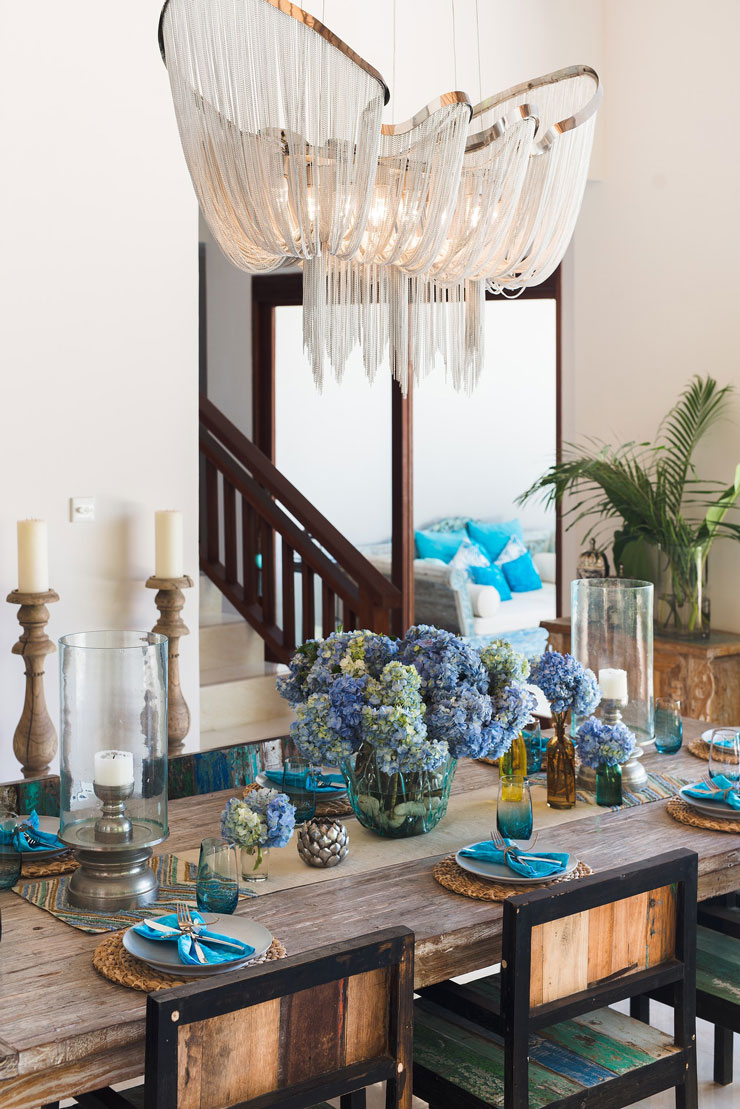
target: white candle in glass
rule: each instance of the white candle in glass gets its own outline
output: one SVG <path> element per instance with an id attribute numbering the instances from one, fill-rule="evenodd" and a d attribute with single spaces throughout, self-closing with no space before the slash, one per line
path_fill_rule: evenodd
<path id="1" fill-rule="evenodd" d="M 184 575 L 183 562 L 183 518 L 181 512 L 173 510 L 160 510 L 155 513 L 155 577 L 162 578 L 180 578 Z"/>
<path id="2" fill-rule="evenodd" d="M 47 525 L 45 520 L 35 519 L 28 519 L 17 522 L 18 568 L 18 588 L 21 593 L 43 593 L 49 590 L 48 548 Z"/>
<path id="3" fill-rule="evenodd" d="M 623 702 L 628 700 L 627 681 L 627 673 L 624 669 L 610 668 L 604 668 L 598 670 L 598 682 L 603 698 Z"/>
<path id="4" fill-rule="evenodd" d="M 94 780 L 97 785 L 109 787 L 128 786 L 134 782 L 133 756 L 131 752 L 113 749 L 95 752 L 94 759 Z"/>

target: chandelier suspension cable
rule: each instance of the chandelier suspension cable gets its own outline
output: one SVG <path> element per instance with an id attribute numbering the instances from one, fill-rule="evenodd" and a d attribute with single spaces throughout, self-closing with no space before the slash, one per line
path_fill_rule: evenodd
<path id="1" fill-rule="evenodd" d="M 475 0 L 476 41 L 477 49 L 478 86 L 479 88 L 478 103 L 482 102 L 482 87 L 481 64 L 481 46 L 479 22 L 479 0 Z"/>
<path id="2" fill-rule="evenodd" d="M 457 90 L 457 61 L 456 38 L 455 2 L 451 0 L 452 33 L 453 65 L 454 82 L 453 87 Z"/>

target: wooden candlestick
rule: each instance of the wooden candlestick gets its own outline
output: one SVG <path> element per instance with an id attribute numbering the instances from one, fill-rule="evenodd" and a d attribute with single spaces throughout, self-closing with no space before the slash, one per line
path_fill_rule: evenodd
<path id="1" fill-rule="evenodd" d="M 179 639 L 190 632 L 180 614 L 186 600 L 182 590 L 193 586 L 193 580 L 186 575 L 179 578 L 160 578 L 153 576 L 147 580 L 146 587 L 157 591 L 154 602 L 161 615 L 152 631 L 168 636 L 168 753 L 173 754 L 181 748 L 190 726 L 190 712 L 181 690 L 179 670 Z"/>
<path id="2" fill-rule="evenodd" d="M 58 748 L 57 733 L 47 710 L 43 682 L 45 656 L 56 651 L 56 645 L 49 639 L 44 630 L 49 618 L 47 604 L 60 600 L 55 590 L 30 594 L 15 589 L 6 597 L 9 603 L 19 605 L 18 620 L 24 630 L 19 639 L 12 647 L 12 653 L 24 656 L 26 684 L 24 708 L 13 738 L 13 750 L 22 767 L 22 774 L 27 778 L 48 772 L 50 763 Z"/>

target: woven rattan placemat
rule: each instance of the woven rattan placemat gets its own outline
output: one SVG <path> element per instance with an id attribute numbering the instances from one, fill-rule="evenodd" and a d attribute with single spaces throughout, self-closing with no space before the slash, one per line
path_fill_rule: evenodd
<path id="1" fill-rule="evenodd" d="M 317 800 L 316 805 L 316 816 L 322 816 L 337 817 L 351 815 L 354 811 L 346 796 L 335 799 Z"/>
<path id="2" fill-rule="evenodd" d="M 709 761 L 710 745 L 702 739 L 696 739 L 689 742 L 687 746 L 690 753 L 696 757 L 705 761 Z M 718 762 L 727 762 L 734 761 L 734 756 L 723 751 L 719 748 L 715 748 L 715 757 Z"/>
<path id="3" fill-rule="evenodd" d="M 93 956 L 93 965 L 100 974 L 115 983 L 131 988 L 147 992 L 179 986 L 189 982 L 194 982 L 193 978 L 180 978 L 157 971 L 130 954 L 123 946 L 123 932 L 117 932 L 104 938 L 95 949 Z M 250 966 L 286 957 L 287 953 L 281 942 L 275 937 L 266 953 L 248 964 Z"/>
<path id="4" fill-rule="evenodd" d="M 592 867 L 579 860 L 574 871 L 569 875 L 555 879 L 551 882 L 534 885 L 498 884 L 478 877 L 465 870 L 457 863 L 454 855 L 449 855 L 434 865 L 432 873 L 436 881 L 446 888 L 457 894 L 485 901 L 503 901 L 512 896 L 538 889 L 546 888 L 557 883 L 578 879 L 593 873 Z"/>
<path id="5" fill-rule="evenodd" d="M 667 803 L 666 809 L 674 819 L 684 824 L 705 829 L 730 833 L 740 833 L 740 812 L 737 820 L 731 819 L 716 819 L 699 812 L 681 798 L 674 798 Z"/>
<path id="6" fill-rule="evenodd" d="M 70 873 L 80 866 L 70 851 L 63 854 L 46 860 L 34 860 L 32 856 L 23 856 L 21 878 L 41 878 Z"/>

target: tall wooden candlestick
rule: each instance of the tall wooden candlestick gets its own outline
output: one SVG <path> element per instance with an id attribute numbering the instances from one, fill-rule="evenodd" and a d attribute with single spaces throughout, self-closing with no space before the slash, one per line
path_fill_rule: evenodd
<path id="1" fill-rule="evenodd" d="M 176 753 L 182 746 L 190 726 L 190 712 L 181 690 L 179 670 L 179 641 L 182 636 L 189 634 L 189 630 L 182 619 L 181 612 L 185 602 L 183 589 L 192 587 L 194 583 L 188 575 L 176 578 L 150 577 L 145 584 L 147 588 L 156 589 L 155 604 L 161 615 L 152 631 L 168 636 L 168 754 Z"/>
<path id="2" fill-rule="evenodd" d="M 24 630 L 11 652 L 24 657 L 26 683 L 24 708 L 13 738 L 13 750 L 22 767 L 24 777 L 32 777 L 47 772 L 58 747 L 57 734 L 46 706 L 43 681 L 45 657 L 57 649 L 44 631 L 49 619 L 47 604 L 60 600 L 55 590 L 29 594 L 15 589 L 7 597 L 8 602 L 19 606 L 18 619 Z"/>

